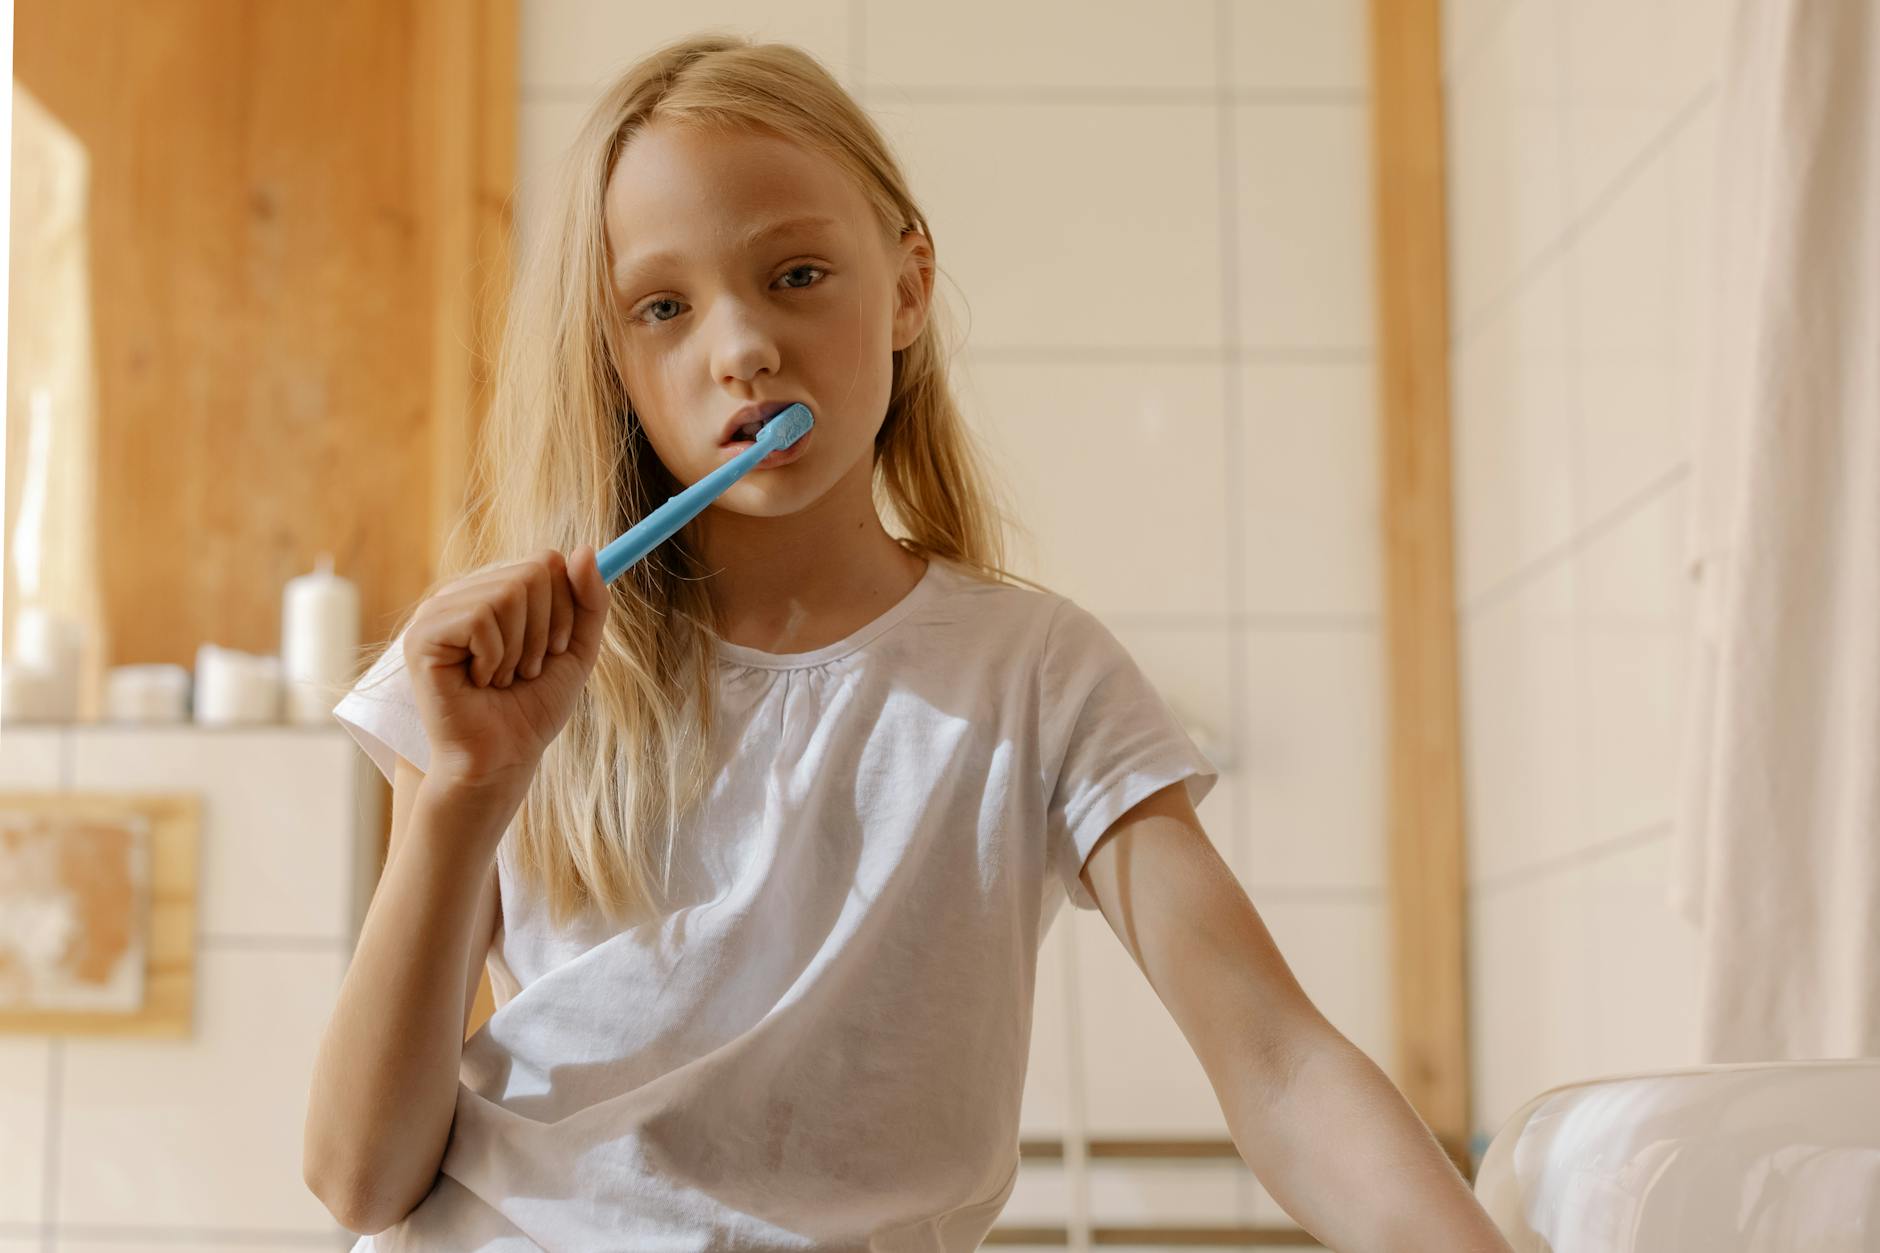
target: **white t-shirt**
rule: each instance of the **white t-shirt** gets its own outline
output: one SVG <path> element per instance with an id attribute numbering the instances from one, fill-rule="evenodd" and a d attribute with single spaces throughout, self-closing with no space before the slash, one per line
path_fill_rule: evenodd
<path id="1" fill-rule="evenodd" d="M 1151 793 L 1182 779 L 1196 804 L 1212 789 L 1217 773 L 1124 648 L 1096 617 L 1063 596 L 987 580 L 958 563 L 937 560 L 897 605 L 840 641 L 809 652 L 776 655 L 718 640 L 716 783 L 679 830 L 671 911 L 620 931 L 596 916 L 559 931 L 498 848 L 502 920 L 487 960 L 498 1008 L 465 1045 L 455 1120 L 437 1184 L 410 1216 L 355 1250 L 554 1250 L 922 1250 L 976 1250 L 1014 1187 L 1038 948 L 1065 897 L 1095 909 L 1078 878 L 1085 857 L 1116 818 Z M 389 778 L 394 751 L 424 769 L 429 752 L 398 644 L 355 687 L 334 711 Z"/>

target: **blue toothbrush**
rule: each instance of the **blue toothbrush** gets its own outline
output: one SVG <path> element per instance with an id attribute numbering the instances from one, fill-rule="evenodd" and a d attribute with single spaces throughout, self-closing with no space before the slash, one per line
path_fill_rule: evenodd
<path id="1" fill-rule="evenodd" d="M 604 582 L 609 583 L 681 528 L 772 452 L 791 446 L 810 431 L 815 421 L 808 407 L 798 402 L 776 414 L 761 428 L 752 447 L 717 468 L 664 503 L 597 553 L 597 563 Z"/>

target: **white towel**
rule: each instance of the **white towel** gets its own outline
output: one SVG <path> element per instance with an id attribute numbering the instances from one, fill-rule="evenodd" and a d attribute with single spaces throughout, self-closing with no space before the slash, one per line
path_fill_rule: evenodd
<path id="1" fill-rule="evenodd" d="M 1880 8 L 1835 0 L 1748 0 L 1739 7 L 1723 102 L 1714 402 L 1693 431 L 1695 493 L 1690 561 L 1700 587 L 1680 786 L 1673 902 L 1703 929 L 1700 1051 L 1706 1061 L 1880 1055 L 1880 124 Z"/>
<path id="2" fill-rule="evenodd" d="M 89 214 L 90 159 L 83 144 L 17 79 L 12 84 L 12 170 L 9 253 L 6 402 L 10 407 L 5 436 L 4 553 L 0 553 L 0 580 L 4 581 L 0 634 L 6 656 L 13 660 L 21 610 L 31 606 L 80 625 L 84 645 L 78 659 L 78 715 L 90 720 L 101 707 L 106 638 L 96 526 L 97 404 L 92 337 Z"/>

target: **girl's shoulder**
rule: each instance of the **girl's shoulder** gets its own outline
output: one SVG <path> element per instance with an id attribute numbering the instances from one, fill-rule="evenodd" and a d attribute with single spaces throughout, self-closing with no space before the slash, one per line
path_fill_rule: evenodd
<path id="1" fill-rule="evenodd" d="M 931 624 L 951 629 L 960 643 L 1041 665 L 1096 653 L 1110 653 L 1121 646 L 1096 615 L 1067 595 L 1016 575 L 1005 580 L 956 561 L 939 561 L 941 585 L 929 604 Z"/>
<path id="2" fill-rule="evenodd" d="M 931 600 L 932 606 L 950 618 L 968 616 L 991 631 L 1025 625 L 1046 626 L 1069 599 L 1054 591 L 1016 575 L 997 576 L 968 564 L 944 558 L 934 558 L 936 593 Z"/>

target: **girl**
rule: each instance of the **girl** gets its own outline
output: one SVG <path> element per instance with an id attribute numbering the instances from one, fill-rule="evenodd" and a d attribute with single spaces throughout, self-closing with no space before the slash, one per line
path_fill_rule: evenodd
<path id="1" fill-rule="evenodd" d="M 307 1183 L 367 1250 L 973 1250 L 1013 1189 L 1038 946 L 1064 900 L 1103 911 L 1198 1050 L 1243 1154 L 1289 1212 L 1335 1248 L 1504 1249 L 1430 1135 L 1388 1081 L 1307 1002 L 1193 813 L 1217 777 L 1120 644 L 1082 607 L 1001 569 L 999 512 L 951 397 L 933 296 L 933 236 L 872 122 L 813 59 L 792 48 L 713 36 L 676 42 L 627 71 L 601 98 L 574 144 L 544 246 L 526 261 L 502 348 L 470 506 L 435 587 L 335 712 L 394 784 L 392 848 L 315 1066 L 304 1150 Z M 594 548 L 737 451 L 739 431 L 799 400 L 816 416 L 812 433 L 753 472 L 610 588 L 599 579 Z M 486 962 L 498 1005 L 485 1027 L 464 1040 L 473 991 Z"/>

